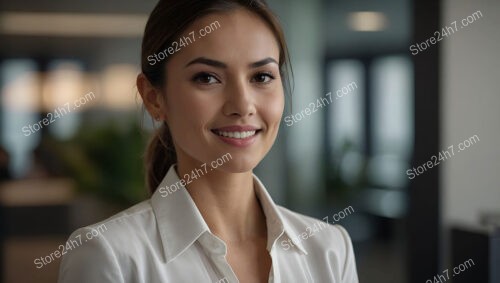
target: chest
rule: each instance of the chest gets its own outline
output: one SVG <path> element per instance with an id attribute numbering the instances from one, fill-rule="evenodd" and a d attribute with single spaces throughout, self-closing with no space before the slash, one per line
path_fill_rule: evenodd
<path id="1" fill-rule="evenodd" d="M 272 260 L 266 248 L 266 243 L 264 239 L 255 241 L 242 243 L 230 243 L 227 247 L 227 254 L 226 258 L 229 264 L 241 283 L 254 282 L 268 282 L 272 263 Z"/>
<path id="2" fill-rule="evenodd" d="M 302 282 L 306 283 L 341 282 L 339 277 L 342 265 L 336 261 L 327 260 L 323 257 L 318 257 L 312 252 L 308 255 L 303 255 L 297 252 L 279 250 L 275 247 L 270 255 L 265 246 L 239 245 L 227 244 L 227 253 L 211 252 L 199 244 L 195 244 L 171 261 L 165 263 L 158 249 L 147 250 L 143 255 L 131 257 L 128 261 L 123 260 L 119 262 L 130 262 L 119 269 L 131 271 L 123 274 L 124 282 L 144 283 L 153 282 L 201 282 L 220 283 L 239 282 L 244 283 L 253 282 Z"/>

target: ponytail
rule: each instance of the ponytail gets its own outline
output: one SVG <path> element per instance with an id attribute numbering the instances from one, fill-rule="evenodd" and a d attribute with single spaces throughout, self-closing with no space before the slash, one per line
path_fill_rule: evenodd
<path id="1" fill-rule="evenodd" d="M 166 123 L 164 121 L 160 128 L 156 130 L 148 144 L 145 155 L 146 183 L 149 192 L 153 194 L 161 182 L 170 167 L 177 162 L 177 159 L 173 143 L 170 132 Z"/>

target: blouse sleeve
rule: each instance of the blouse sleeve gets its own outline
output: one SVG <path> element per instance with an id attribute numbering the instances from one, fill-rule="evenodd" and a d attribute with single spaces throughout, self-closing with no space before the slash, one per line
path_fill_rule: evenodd
<path id="1" fill-rule="evenodd" d="M 87 233 L 92 232 L 91 228 L 86 227 L 76 230 L 70 237 L 68 241 L 77 241 L 81 240 L 81 244 L 70 250 L 63 256 L 59 271 L 58 283 L 93 283 L 97 282 L 102 283 L 112 282 L 117 283 L 123 283 L 124 281 L 120 267 L 117 260 L 116 256 L 104 235 L 88 240 L 86 237 Z"/>
<path id="2" fill-rule="evenodd" d="M 355 257 L 352 244 L 351 239 L 346 230 L 341 225 L 336 225 L 340 230 L 343 236 L 345 244 L 346 252 L 344 267 L 342 275 L 342 283 L 359 283 L 356 266 Z"/>

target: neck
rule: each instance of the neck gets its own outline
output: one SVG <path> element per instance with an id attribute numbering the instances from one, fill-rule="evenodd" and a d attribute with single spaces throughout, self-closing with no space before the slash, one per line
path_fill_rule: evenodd
<path id="1" fill-rule="evenodd" d="M 204 174 L 186 186 L 187 190 L 197 206 L 207 224 L 212 232 L 224 240 L 230 242 L 245 241 L 266 236 L 266 225 L 265 216 L 254 191 L 252 171 L 240 173 L 230 173 L 215 169 Z M 181 177 L 195 171 L 202 166 L 190 166 L 185 163 L 179 162 L 177 166 L 178 175 Z"/>

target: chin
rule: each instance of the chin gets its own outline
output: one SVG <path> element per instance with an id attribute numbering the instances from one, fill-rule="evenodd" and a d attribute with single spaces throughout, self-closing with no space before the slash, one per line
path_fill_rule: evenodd
<path id="1" fill-rule="evenodd" d="M 229 162 L 220 168 L 222 170 L 229 173 L 243 173 L 251 171 L 259 164 L 259 162 L 254 160 L 250 161 L 244 161 L 240 159 L 238 160 L 233 159 Z"/>

